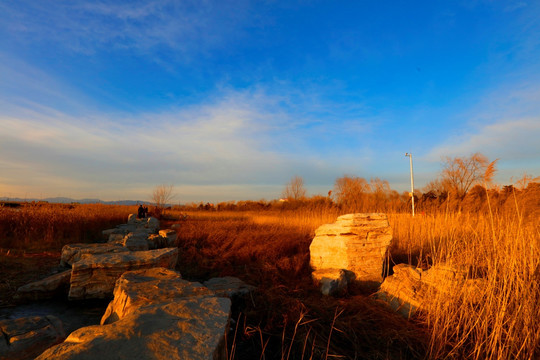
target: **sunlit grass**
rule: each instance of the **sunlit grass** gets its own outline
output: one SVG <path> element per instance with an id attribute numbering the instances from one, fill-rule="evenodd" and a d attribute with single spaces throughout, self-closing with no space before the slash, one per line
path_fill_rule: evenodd
<path id="1" fill-rule="evenodd" d="M 540 306 L 537 305 L 540 299 L 540 241 L 538 223 L 530 219 L 524 223 L 517 212 L 512 210 L 488 214 L 466 213 L 441 213 L 412 217 L 408 214 L 389 214 L 389 221 L 393 229 L 394 236 L 390 258 L 396 263 L 405 262 L 426 269 L 439 263 L 455 267 L 465 266 L 470 269 L 468 277 L 481 279 L 484 285 L 474 294 L 454 288 L 447 291 L 429 293 L 426 309 L 419 317 L 429 331 L 431 343 L 426 356 L 430 358 L 468 358 L 477 359 L 538 358 Z M 194 247 L 203 258 L 213 258 L 211 268 L 216 271 L 239 274 L 254 279 L 262 274 L 275 274 L 268 283 L 280 283 L 292 288 L 300 281 L 308 281 L 309 244 L 317 227 L 324 223 L 333 222 L 339 213 L 333 209 L 326 212 L 301 211 L 279 212 L 212 213 L 203 215 L 197 211 L 190 215 L 195 222 L 207 219 L 204 227 L 196 237 L 185 233 L 179 238 L 206 238 Z M 212 224 L 212 216 L 219 220 Z M 258 268 L 258 274 L 250 274 Z"/>
<path id="2" fill-rule="evenodd" d="M 483 285 L 475 294 L 455 288 L 429 293 L 425 311 L 410 323 L 400 318 L 354 287 L 341 298 L 322 297 L 311 282 L 309 262 L 309 247 L 316 228 L 323 224 L 334 222 L 340 211 L 334 207 L 312 209 L 244 211 L 168 211 L 164 226 L 178 223 L 179 270 L 186 279 L 203 280 L 213 276 L 237 276 L 258 286 L 258 290 L 248 302 L 246 310 L 237 316 L 241 321 L 234 354 L 239 358 L 257 351 L 266 358 L 324 358 L 327 354 L 340 355 L 344 358 L 373 358 L 530 359 L 539 358 L 540 326 L 540 225 L 534 216 L 523 216 L 517 203 L 515 207 L 497 208 L 487 213 L 436 212 L 412 218 L 409 214 L 388 214 L 394 237 L 389 258 L 395 263 L 405 262 L 426 269 L 434 265 L 464 266 L 470 269 L 468 276 L 482 281 Z M 55 249 L 68 242 L 95 241 L 104 229 L 126 221 L 127 215 L 136 211 L 134 207 L 96 205 L 50 206 L 29 206 L 18 209 L 0 209 L 1 247 Z M 422 341 L 425 329 L 429 341 Z"/>
<path id="3" fill-rule="evenodd" d="M 479 278 L 483 286 L 473 293 L 457 289 L 429 293 L 425 312 L 421 315 L 431 333 L 430 357 L 437 358 L 507 359 L 514 358 L 531 359 L 539 357 L 540 323 L 540 309 L 538 305 L 540 298 L 540 247 L 539 224 L 533 220 L 523 223 L 517 211 L 485 215 L 471 214 L 441 214 L 413 218 L 401 215 L 392 215 L 389 220 L 393 224 L 395 241 L 392 249 L 394 253 L 406 252 L 412 265 L 425 267 L 429 264 L 448 264 L 454 267 L 465 266 L 470 269 L 469 278 Z"/>
<path id="4" fill-rule="evenodd" d="M 28 203 L 18 208 L 12 208 L 0 207 L 0 248 L 31 250 L 45 250 L 52 249 L 59 250 L 64 244 L 79 242 L 97 242 L 102 240 L 101 231 L 125 222 L 129 213 L 135 212 L 136 207 L 128 206 L 119 206 L 96 204 L 77 204 L 73 205 L 61 204 L 34 204 Z"/>

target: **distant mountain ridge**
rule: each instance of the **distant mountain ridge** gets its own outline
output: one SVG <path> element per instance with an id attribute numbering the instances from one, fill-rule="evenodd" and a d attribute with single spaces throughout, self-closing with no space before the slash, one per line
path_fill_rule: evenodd
<path id="1" fill-rule="evenodd" d="M 41 199 L 31 198 L 17 198 L 1 197 L 0 201 L 17 202 L 21 202 L 44 201 L 50 203 L 55 203 L 68 204 L 72 203 L 89 204 L 95 204 L 118 205 L 131 205 L 144 204 L 151 205 L 152 203 L 147 201 L 137 200 L 123 200 L 105 201 L 98 199 L 87 198 L 83 199 L 76 199 L 64 197 L 54 197 Z"/>

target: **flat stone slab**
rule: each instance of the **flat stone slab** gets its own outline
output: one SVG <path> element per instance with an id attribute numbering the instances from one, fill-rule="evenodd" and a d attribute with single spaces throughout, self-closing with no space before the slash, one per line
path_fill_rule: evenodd
<path id="1" fill-rule="evenodd" d="M 73 263 L 79 261 L 84 255 L 91 254 L 117 253 L 122 252 L 126 252 L 130 251 L 129 249 L 117 244 L 99 243 L 94 243 L 90 244 L 70 244 L 66 245 L 62 248 L 61 261 L 61 266 L 72 266 Z"/>
<path id="2" fill-rule="evenodd" d="M 155 268 L 126 272 L 117 280 L 114 290 L 114 299 L 110 302 L 106 311 L 101 320 L 102 325 L 114 322 L 121 319 L 134 312 L 138 309 L 149 304 L 170 302 L 174 299 L 193 297 L 214 297 L 215 293 L 197 282 L 191 282 L 182 279 L 180 273 L 166 268 Z"/>
<path id="3" fill-rule="evenodd" d="M 48 348 L 62 342 L 66 336 L 62 323 L 56 316 L 36 316 L 14 319 L 0 320 L 0 359 L 20 360 L 33 359 Z"/>
<path id="4" fill-rule="evenodd" d="M 49 299 L 60 296 L 64 296 L 65 297 L 69 290 L 71 274 L 71 269 L 70 269 L 48 277 L 44 279 L 24 285 L 18 288 L 15 298 L 17 300 L 38 300 Z"/>
<path id="5" fill-rule="evenodd" d="M 223 359 L 224 334 L 228 329 L 231 303 L 230 299 L 215 296 L 213 292 L 198 283 L 190 283 L 181 279 L 181 275 L 172 270 L 160 268 L 142 270 L 126 272 L 118 281 L 115 290 L 115 297 L 102 320 L 105 324 L 81 328 L 69 335 L 65 342 L 49 349 L 36 359 L 42 360 L 59 359 L 97 359 L 101 360 L 132 359 Z"/>
<path id="6" fill-rule="evenodd" d="M 176 265 L 178 254 L 178 248 L 161 249 L 144 251 L 100 254 L 95 255 L 91 254 L 87 254 L 79 261 L 73 264 L 70 284 L 69 299 L 107 298 L 112 296 L 116 280 L 126 271 L 151 268 L 156 267 L 164 267 L 172 270 Z"/>

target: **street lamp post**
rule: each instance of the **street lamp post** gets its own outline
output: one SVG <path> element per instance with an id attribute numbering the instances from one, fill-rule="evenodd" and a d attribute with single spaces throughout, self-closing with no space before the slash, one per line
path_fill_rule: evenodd
<path id="1" fill-rule="evenodd" d="M 415 216 L 414 201 L 414 186 L 413 167 L 412 154 L 410 153 L 406 153 L 405 156 L 409 157 L 410 161 L 410 167 L 411 185 L 411 191 L 412 209 L 412 214 L 413 218 Z"/>

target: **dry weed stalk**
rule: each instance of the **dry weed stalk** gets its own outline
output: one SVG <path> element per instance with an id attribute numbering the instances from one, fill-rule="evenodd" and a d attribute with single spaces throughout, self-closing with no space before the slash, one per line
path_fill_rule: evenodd
<path id="1" fill-rule="evenodd" d="M 94 242 L 101 239 L 101 231 L 126 221 L 128 214 L 135 212 L 135 207 L 94 204 L 58 204 L 28 203 L 17 209 L 0 207 L 0 247 L 30 250 L 46 250 L 53 249 L 57 250 L 67 243 L 82 242 Z"/>
<path id="2" fill-rule="evenodd" d="M 473 214 L 454 214 L 445 219 L 439 215 L 420 217 L 413 220 L 406 216 L 397 215 L 391 216 L 396 240 L 392 251 L 396 253 L 407 252 L 414 265 L 427 264 L 446 264 L 456 267 L 465 266 L 471 269 L 467 278 L 482 281 L 484 285 L 475 292 L 465 291 L 461 288 L 452 288 L 449 282 L 448 288 L 425 295 L 429 300 L 424 319 L 431 332 L 430 357 L 437 358 L 505 359 L 509 358 L 532 359 L 539 357 L 540 325 L 536 320 L 540 318 L 539 293 L 540 240 L 536 221 L 523 222 L 519 213 L 491 213 L 487 215 Z"/>

